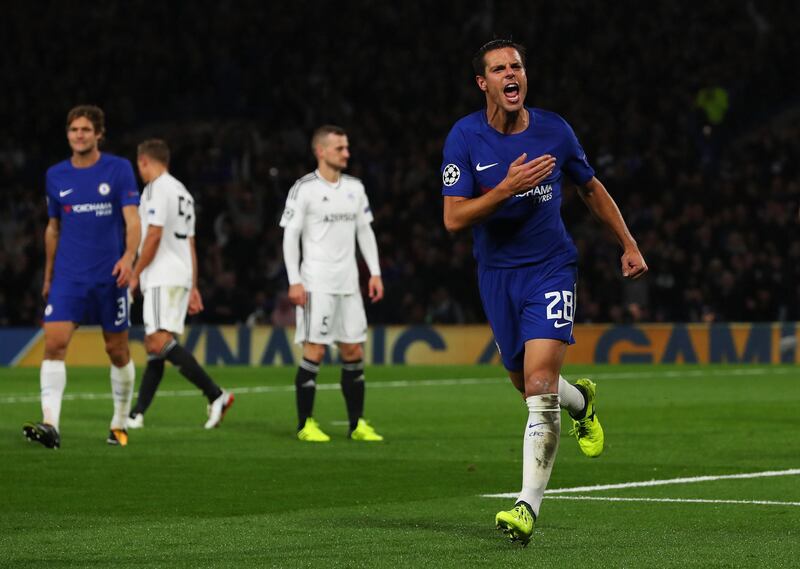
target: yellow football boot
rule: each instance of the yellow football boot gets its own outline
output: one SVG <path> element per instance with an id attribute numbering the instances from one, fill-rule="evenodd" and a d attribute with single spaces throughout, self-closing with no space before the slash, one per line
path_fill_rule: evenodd
<path id="1" fill-rule="evenodd" d="M 372 426 L 364 419 L 360 418 L 356 427 L 349 435 L 349 438 L 353 440 L 369 442 L 375 442 L 382 441 L 385 439 L 376 432 Z"/>
<path id="2" fill-rule="evenodd" d="M 296 434 L 299 440 L 307 442 L 330 442 L 330 437 L 321 430 L 319 424 L 312 417 L 308 417 L 305 422 L 304 427 Z"/>
<path id="3" fill-rule="evenodd" d="M 577 440 L 581 451 L 588 457 L 593 458 L 597 457 L 603 452 L 604 446 L 604 434 L 603 429 L 597 417 L 595 408 L 596 398 L 596 384 L 587 378 L 584 378 L 576 380 L 575 385 L 580 387 L 587 400 L 585 416 L 580 419 L 573 419 L 573 427 L 568 434 L 575 436 Z"/>
<path id="4" fill-rule="evenodd" d="M 517 503 L 511 510 L 498 512 L 496 516 L 496 527 L 509 536 L 512 542 L 519 541 L 523 547 L 527 546 L 533 533 L 535 519 L 528 507 L 523 503 Z"/>

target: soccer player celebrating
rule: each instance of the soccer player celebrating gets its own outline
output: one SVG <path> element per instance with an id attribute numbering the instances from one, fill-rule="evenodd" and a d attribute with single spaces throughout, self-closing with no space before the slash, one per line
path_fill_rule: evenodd
<path id="1" fill-rule="evenodd" d="M 312 416 L 317 374 L 327 346 L 337 341 L 342 362 L 341 383 L 349 420 L 349 438 L 360 441 L 379 441 L 384 440 L 363 417 L 365 391 L 363 355 L 363 345 L 367 336 L 367 322 L 362 298 L 359 289 L 355 249 L 356 240 L 371 274 L 368 285 L 370 299 L 373 303 L 382 299 L 384 292 L 380 271 L 377 243 L 370 225 L 373 218 L 363 184 L 359 179 L 341 173 L 347 166 L 350 154 L 347 134 L 339 126 L 321 126 L 312 137 L 312 149 L 318 161 L 318 169 L 299 179 L 290 190 L 280 224 L 284 229 L 283 250 L 289 283 L 289 298 L 297 307 L 296 343 L 303 343 L 303 359 L 296 374 L 296 400 L 298 415 L 298 438 L 303 441 L 326 442 L 330 440 Z M 302 266 L 300 247 L 302 239 Z"/>
<path id="2" fill-rule="evenodd" d="M 106 352 L 111 362 L 111 382 L 114 410 L 107 442 L 112 445 L 127 446 L 126 420 L 129 412 L 135 376 L 128 343 L 129 313 L 128 284 L 140 236 L 140 225 L 137 210 L 139 195 L 130 161 L 100 151 L 99 144 L 105 133 L 103 111 L 96 106 L 82 105 L 69 110 L 66 122 L 66 135 L 73 154 L 71 158 L 52 166 L 46 173 L 46 190 L 49 220 L 45 233 L 46 261 L 42 294 L 47 303 L 44 314 L 45 355 L 40 371 L 42 422 L 24 424 L 24 436 L 49 448 L 60 448 L 59 424 L 62 398 L 66 383 L 65 357 L 73 333 L 79 324 L 98 324 L 102 326 Z"/>
<path id="3" fill-rule="evenodd" d="M 568 345 L 574 343 L 572 332 L 576 302 L 577 252 L 560 216 L 562 185 L 574 183 L 587 207 L 614 233 L 624 251 L 621 260 L 623 277 L 639 278 L 648 268 L 616 205 L 593 171 L 571 127 L 557 114 L 524 105 L 527 89 L 524 47 L 502 38 L 480 47 L 472 62 L 478 86 L 485 93 L 486 109 L 459 119 L 446 139 L 442 167 L 445 226 L 451 233 L 472 226 L 481 298 L 503 362 L 515 387 L 523 394 L 529 412 L 523 439 L 523 488 L 513 509 L 497 513 L 496 524 L 514 539 L 528 544 L 558 450 L 560 431 L 560 405 L 567 409 L 574 421 L 573 431 L 583 453 L 597 457 L 603 449 L 604 434 L 594 411 L 596 387 L 588 378 L 571 385 L 559 375 Z"/>
<path id="4" fill-rule="evenodd" d="M 148 362 L 140 387 L 138 399 L 128 421 L 128 428 L 143 428 L 144 414 L 151 403 L 164 373 L 165 359 L 178 367 L 180 373 L 201 390 L 208 399 L 206 429 L 217 427 L 234 400 L 233 394 L 222 389 L 209 377 L 190 352 L 178 343 L 176 337 L 183 332 L 186 314 L 196 314 L 203 310 L 202 298 L 197 286 L 197 259 L 195 245 L 195 219 L 193 198 L 183 184 L 169 173 L 170 151 L 165 141 L 151 138 L 141 143 L 137 150 L 137 165 L 141 178 L 146 184 L 139 210 L 144 236 L 131 281 L 131 291 L 141 285 L 144 298 L 143 313 L 145 328 L 145 346 L 148 353 Z"/>

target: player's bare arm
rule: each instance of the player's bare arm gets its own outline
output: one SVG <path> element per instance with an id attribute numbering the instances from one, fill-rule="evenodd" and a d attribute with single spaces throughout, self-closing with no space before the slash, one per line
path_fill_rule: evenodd
<path id="1" fill-rule="evenodd" d="M 477 198 L 467 198 L 459 196 L 444 196 L 444 223 L 447 230 L 451 232 L 456 232 L 481 222 L 501 207 L 504 202 L 514 195 L 537 185 L 551 174 L 555 166 L 555 158 L 549 155 L 544 155 L 526 162 L 527 154 L 523 153 L 510 165 L 506 177 L 492 190 Z"/>
<path id="2" fill-rule="evenodd" d="M 123 215 L 126 227 L 126 249 L 123 255 L 114 266 L 112 271 L 112 275 L 117 277 L 117 287 L 127 286 L 133 272 L 133 264 L 136 257 L 136 253 L 141 237 L 141 224 L 137 206 L 133 205 L 129 205 L 122 208 Z"/>
<path id="3" fill-rule="evenodd" d="M 141 253 L 132 271 L 129 284 L 132 293 L 138 286 L 141 273 L 151 264 L 155 256 L 162 238 L 163 231 L 163 227 L 155 225 L 150 225 L 146 234 L 144 243 L 142 245 Z"/>
<path id="4" fill-rule="evenodd" d="M 42 297 L 46 300 L 49 294 L 51 284 L 53 275 L 54 261 L 60 234 L 60 220 L 56 218 L 50 218 L 45 230 L 45 241 L 46 261 L 44 273 L 42 292 Z"/>
<path id="5" fill-rule="evenodd" d="M 595 217 L 596 217 L 613 232 L 623 250 L 621 262 L 623 276 L 627 278 L 636 279 L 644 275 L 649 270 L 636 242 L 625 222 L 617 205 L 604 186 L 596 177 L 592 177 L 588 182 L 578 189 L 579 195 Z"/>
<path id="6" fill-rule="evenodd" d="M 192 261 L 192 288 L 190 292 L 188 307 L 188 312 L 190 315 L 194 315 L 204 310 L 204 307 L 201 294 L 197 285 L 198 281 L 198 267 L 195 240 L 194 236 L 189 238 Z"/>

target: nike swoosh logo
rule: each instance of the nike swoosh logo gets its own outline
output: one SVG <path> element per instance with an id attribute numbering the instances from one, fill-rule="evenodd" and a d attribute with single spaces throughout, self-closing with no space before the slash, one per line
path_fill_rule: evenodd
<path id="1" fill-rule="evenodd" d="M 541 423 L 532 424 L 530 424 L 529 423 L 528 428 L 534 428 L 537 426 L 546 424 L 548 424 L 544 422 L 539 422 Z"/>
<path id="2" fill-rule="evenodd" d="M 483 171 L 497 165 L 499 163 L 495 162 L 497 163 L 487 164 L 489 165 L 483 165 L 483 166 L 479 163 L 475 166 L 477 172 Z"/>
<path id="3" fill-rule="evenodd" d="M 556 321 L 555 323 L 554 321 L 554 327 L 557 328 L 561 328 L 567 326 L 571 324 L 570 322 L 560 322 Z"/>
<path id="4" fill-rule="evenodd" d="M 73 189 L 67 189 L 69 190 L 59 191 L 59 195 L 60 197 L 64 197 L 70 194 L 75 190 Z"/>

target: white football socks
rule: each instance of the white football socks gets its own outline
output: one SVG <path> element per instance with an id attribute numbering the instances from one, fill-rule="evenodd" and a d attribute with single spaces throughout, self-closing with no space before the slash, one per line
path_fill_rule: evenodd
<path id="1" fill-rule="evenodd" d="M 110 376 L 111 380 L 112 395 L 114 403 L 114 414 L 110 426 L 111 429 L 126 429 L 127 419 L 130 411 L 135 379 L 135 368 L 131 359 L 126 366 L 121 367 L 111 366 Z"/>
<path id="2" fill-rule="evenodd" d="M 559 382 L 558 393 L 562 408 L 566 409 L 569 413 L 573 416 L 579 413 L 584 409 L 586 402 L 582 392 L 572 384 L 565 380 L 563 376 L 559 375 Z"/>
<path id="3" fill-rule="evenodd" d="M 560 411 L 558 394 L 544 394 L 527 397 L 526 401 L 529 411 L 523 442 L 523 479 L 522 490 L 517 501 L 524 501 L 530 506 L 535 516 L 538 515 L 544 492 L 550 477 L 557 453 L 560 437 Z"/>
<path id="4" fill-rule="evenodd" d="M 43 422 L 53 426 L 59 431 L 60 415 L 63 395 L 66 384 L 66 373 L 65 362 L 62 360 L 43 360 L 41 365 L 40 373 L 41 404 L 43 416 Z"/>

